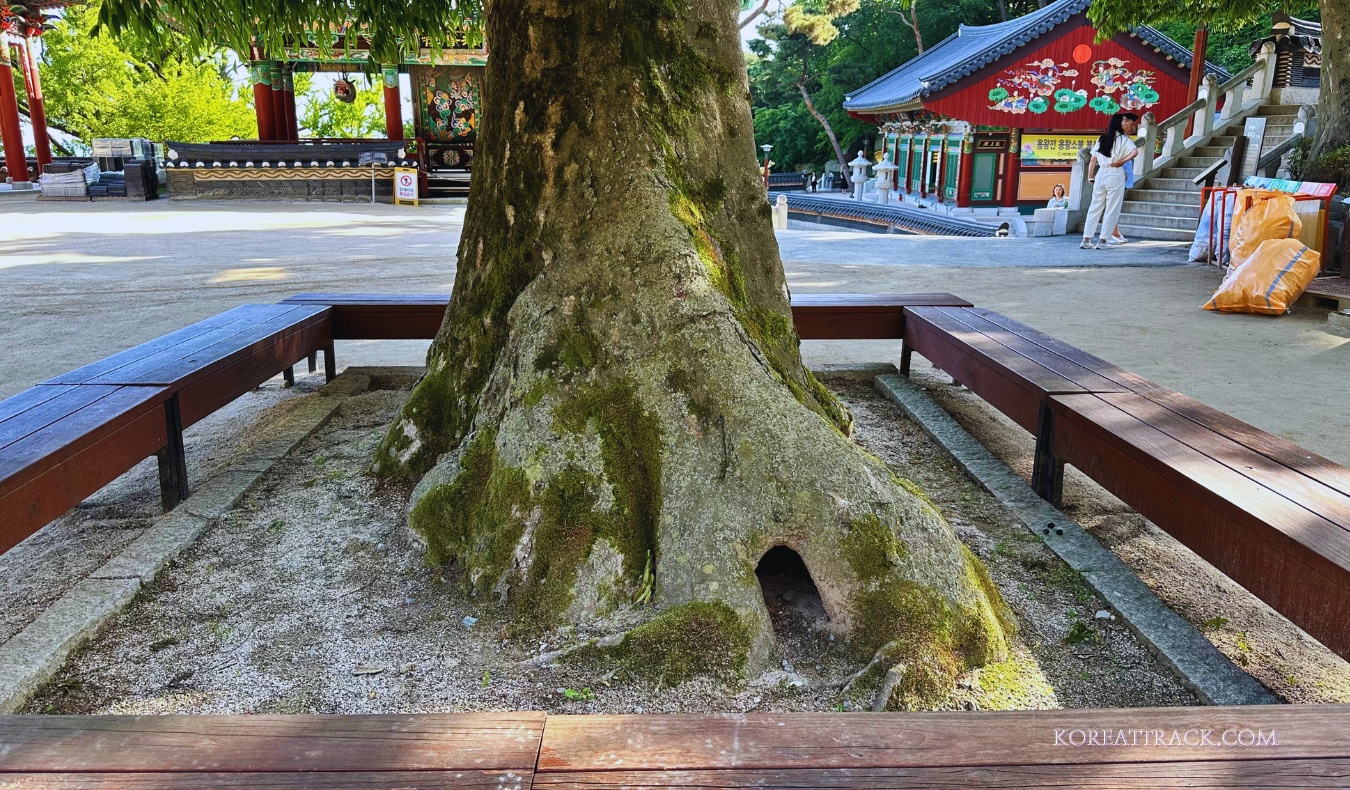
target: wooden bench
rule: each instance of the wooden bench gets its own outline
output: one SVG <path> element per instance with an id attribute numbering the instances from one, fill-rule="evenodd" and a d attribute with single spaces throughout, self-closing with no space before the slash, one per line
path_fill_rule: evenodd
<path id="1" fill-rule="evenodd" d="M 904 337 L 905 308 L 918 305 L 970 306 L 969 302 L 947 293 L 922 293 L 918 294 L 793 294 L 791 306 L 798 334 L 803 339 L 900 339 Z M 324 305 L 332 308 L 333 338 L 338 339 L 433 339 L 439 330 L 450 299 L 449 294 L 364 294 L 304 293 L 287 298 L 282 304 Z"/>
<path id="2" fill-rule="evenodd" d="M 165 477 L 183 470 L 181 435 L 177 444 L 170 442 L 170 426 L 178 418 L 173 393 L 166 387 L 38 385 L 0 403 L 0 554 L 6 551 L 152 454 L 161 454 L 161 488 L 168 492 L 180 481 Z"/>
<path id="3" fill-rule="evenodd" d="M 1057 394 L 1050 399 L 1052 420 L 1048 428 L 1051 466 L 1058 477 L 1064 464 L 1070 463 L 1342 657 L 1350 657 L 1350 471 L 1177 393 L 1131 393 Z"/>
<path id="4" fill-rule="evenodd" d="M 152 454 L 158 454 L 162 505 L 168 511 L 188 496 L 187 471 L 181 431 L 280 372 L 293 382 L 293 364 L 324 349 L 328 379 L 336 375 L 328 307 L 305 305 L 244 305 L 54 378 L 0 403 L 0 553 L 10 548 Z"/>
<path id="5" fill-rule="evenodd" d="M 546 716 L 535 712 L 509 713 L 393 715 L 103 716 L 0 716 L 0 786 L 72 790 L 249 787 L 288 788 L 475 788 L 503 790 L 538 788 L 897 788 L 901 787 L 1114 788 L 1344 788 L 1350 775 L 1350 731 L 1340 725 L 1350 713 L 1347 705 L 1280 706 L 988 712 Z"/>
<path id="6" fill-rule="evenodd" d="M 1350 470 L 1002 315 L 979 308 L 908 307 L 901 370 L 908 373 L 912 353 L 918 352 L 1037 437 L 1032 487 L 1051 503 L 1060 504 L 1064 464 L 1073 465 L 1340 655 L 1350 657 Z"/>

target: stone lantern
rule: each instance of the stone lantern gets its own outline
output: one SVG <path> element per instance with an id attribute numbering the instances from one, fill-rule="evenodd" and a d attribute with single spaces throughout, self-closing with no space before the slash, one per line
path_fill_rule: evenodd
<path id="1" fill-rule="evenodd" d="M 848 163 L 852 170 L 853 195 L 854 199 L 861 200 L 862 198 L 867 169 L 872 163 L 866 159 L 861 149 L 856 159 Z"/>
<path id="2" fill-rule="evenodd" d="M 873 170 L 876 177 L 876 187 L 878 194 L 878 203 L 883 204 L 888 203 L 889 193 L 894 187 L 895 174 L 899 168 L 887 158 L 873 166 Z"/>

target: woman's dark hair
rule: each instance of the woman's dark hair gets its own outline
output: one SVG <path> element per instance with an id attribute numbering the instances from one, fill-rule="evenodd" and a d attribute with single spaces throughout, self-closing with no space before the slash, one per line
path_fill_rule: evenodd
<path id="1" fill-rule="evenodd" d="M 1123 123 L 1126 120 L 1138 121 L 1138 117 L 1135 113 L 1126 113 L 1117 113 L 1112 115 L 1107 130 L 1099 137 L 1098 150 L 1103 156 L 1110 156 L 1114 145 L 1117 134 L 1124 134 Z"/>

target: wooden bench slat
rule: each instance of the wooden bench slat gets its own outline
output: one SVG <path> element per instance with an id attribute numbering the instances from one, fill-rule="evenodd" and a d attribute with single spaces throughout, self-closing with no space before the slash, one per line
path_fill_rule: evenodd
<path id="1" fill-rule="evenodd" d="M 1344 495 L 1350 496 L 1350 470 L 1282 438 L 1264 431 L 1180 393 L 1168 390 L 1158 390 L 1147 394 L 1148 398 L 1164 407 L 1229 438 Z"/>
<path id="2" fill-rule="evenodd" d="M 1060 353 L 1049 350 L 1025 337 L 990 321 L 972 309 L 966 308 L 936 309 L 939 313 L 963 324 L 973 331 L 990 338 L 1013 353 L 1027 358 L 1075 384 L 1087 392 L 1108 392 L 1123 391 L 1123 387 Z"/>
<path id="3" fill-rule="evenodd" d="M 1125 390 L 1145 394 L 1156 390 L 1170 391 L 1160 385 L 1139 375 L 1086 352 L 1059 339 L 1034 329 L 995 311 L 985 308 L 972 308 L 972 312 L 997 325 L 1070 360 L 1122 386 Z"/>
<path id="4" fill-rule="evenodd" d="M 150 772 L 437 771 L 455 770 L 532 772 L 544 726 L 544 713 L 524 713 L 339 716 L 301 715 L 213 716 L 0 716 L 0 778 L 7 772 Z"/>
<path id="5" fill-rule="evenodd" d="M 159 410 L 170 394 L 166 388 L 150 387 L 98 387 L 102 394 L 83 407 L 7 446 L 0 456 L 0 494 L 5 492 L 29 477 L 66 460 L 85 447 L 93 444 L 145 413 Z"/>
<path id="6" fill-rule="evenodd" d="M 0 401 L 0 425 L 12 418 L 23 414 L 60 395 L 73 389 L 74 385 L 40 385 L 22 391 Z"/>
<path id="7" fill-rule="evenodd" d="M 1121 757 L 1105 749 L 1099 756 L 1101 763 L 1060 765 L 992 765 L 957 767 L 798 769 L 758 769 L 614 771 L 553 773 L 541 772 L 534 777 L 534 787 L 578 790 L 582 788 L 713 790 L 750 787 L 801 790 L 809 788 L 857 788 L 864 790 L 915 788 L 939 789 L 1002 788 L 1009 790 L 1161 790 L 1165 788 L 1211 788 L 1215 790 L 1269 790 L 1273 788 L 1342 788 L 1350 786 L 1350 759 L 1298 760 L 1281 759 L 1151 763 L 1115 762 Z M 979 730 L 972 727 L 969 737 L 979 737 Z"/>
<path id="8" fill-rule="evenodd" d="M 324 308 L 313 306 L 291 305 L 254 314 L 248 320 L 231 323 L 181 343 L 156 349 L 151 353 L 135 358 L 134 349 L 128 352 L 128 364 L 87 379 L 89 383 L 144 384 L 178 384 L 183 377 L 227 361 L 233 355 L 246 353 L 252 347 L 265 345 L 305 324 L 312 323 Z"/>
<path id="9" fill-rule="evenodd" d="M 1282 535 L 1319 554 L 1343 569 L 1350 569 L 1350 544 L 1344 540 L 1345 530 L 1320 515 L 1300 506 L 1281 494 L 1176 439 L 1106 400 L 1106 394 L 1084 397 L 1056 397 L 1053 402 L 1056 415 L 1056 443 L 1060 441 L 1063 430 L 1063 417 L 1077 422 L 1105 440 L 1122 449 L 1146 467 L 1165 477 L 1171 485 L 1213 501 L 1215 505 L 1234 517 L 1256 521 L 1274 528 Z M 1158 525 L 1171 532 L 1166 522 L 1176 520 L 1164 518 Z M 1078 465 L 1066 455 L 1063 460 Z"/>
<path id="10" fill-rule="evenodd" d="M 97 380 L 114 377 L 126 380 L 119 383 L 184 385 L 197 377 L 204 375 L 214 367 L 225 365 L 263 349 L 323 319 L 326 308 L 302 307 L 297 311 L 269 319 L 225 338 L 220 339 L 205 347 L 187 352 L 171 349 Z"/>
<path id="11" fill-rule="evenodd" d="M 12 400 L 22 399 L 32 405 L 26 409 L 6 409 L 14 412 L 10 416 L 0 419 L 0 451 L 14 443 L 44 428 L 117 391 L 117 386 L 84 387 L 60 385 L 38 385 L 15 396 Z"/>
<path id="12" fill-rule="evenodd" d="M 1107 393 L 1101 395 L 1101 399 L 1150 426 L 1175 439 L 1285 498 L 1295 505 L 1338 526 L 1350 536 L 1350 498 L 1343 494 L 1268 458 L 1252 449 L 1157 403 L 1151 399 L 1128 393 Z"/>
<path id="13" fill-rule="evenodd" d="M 60 375 L 42 383 L 51 384 L 85 384 L 98 377 L 170 348 L 177 347 L 190 347 L 199 338 L 223 330 L 228 332 L 230 326 L 256 324 L 259 316 L 268 314 L 271 305 L 246 304 L 146 342 L 134 347 Z"/>
<path id="14" fill-rule="evenodd" d="M 30 790 L 399 790 L 528 790 L 532 784 L 533 771 L 421 770 L 417 771 L 342 772 L 279 772 L 195 773 L 173 772 L 152 773 L 136 772 L 37 773 L 0 773 L 0 787 Z"/>
<path id="15" fill-rule="evenodd" d="M 1070 379 L 1026 356 L 1015 352 L 988 336 L 947 315 L 942 308 L 907 308 L 908 324 L 922 326 L 948 337 L 971 354 L 977 355 L 981 364 L 996 368 L 1005 375 L 1015 377 L 1028 384 L 1043 394 L 1066 393 L 1081 393 L 1089 390 Z M 915 350 L 921 354 L 925 353 L 923 343 L 915 343 Z"/>
<path id="16" fill-rule="evenodd" d="M 1339 725 L 1350 717 L 1350 705 L 1069 710 L 981 713 L 948 712 L 881 714 L 755 714 L 692 716 L 669 715 L 625 716 L 549 716 L 536 777 L 563 772 L 734 769 L 793 769 L 1075 764 L 1113 760 L 1133 762 L 1176 762 L 1342 758 L 1350 753 L 1350 729 Z M 1074 748 L 1056 744 L 1056 731 L 1162 730 L 1168 733 L 1201 728 L 1221 731 L 1247 729 L 1277 732 L 1277 745 L 1225 748 L 1197 745 Z"/>

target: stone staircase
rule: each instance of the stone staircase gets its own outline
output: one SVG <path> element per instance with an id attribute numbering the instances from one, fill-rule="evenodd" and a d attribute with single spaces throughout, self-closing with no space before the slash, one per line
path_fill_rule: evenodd
<path id="1" fill-rule="evenodd" d="M 1122 234 L 1128 238 L 1182 241 L 1192 241 L 1201 214 L 1201 189 L 1192 181 L 1217 160 L 1226 156 L 1235 139 L 1232 133 L 1224 133 L 1207 140 L 1170 164 L 1157 169 L 1135 182 L 1136 186 L 1126 193 L 1119 224 Z M 1300 107 L 1296 105 L 1264 104 L 1256 108 L 1255 115 L 1267 118 L 1263 154 L 1277 147 L 1292 136 Z"/>

